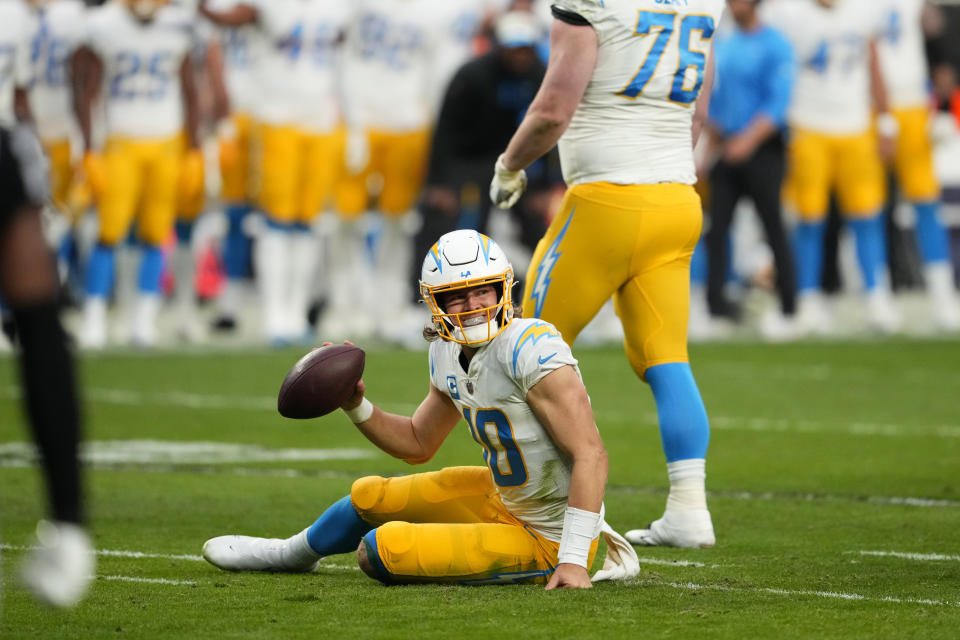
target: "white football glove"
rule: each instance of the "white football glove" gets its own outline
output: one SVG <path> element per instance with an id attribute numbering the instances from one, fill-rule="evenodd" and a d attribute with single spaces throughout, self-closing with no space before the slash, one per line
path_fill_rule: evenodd
<path id="1" fill-rule="evenodd" d="M 527 185 L 527 177 L 524 170 L 514 171 L 509 170 L 503 165 L 502 154 L 495 163 L 494 174 L 490 187 L 490 197 L 493 203 L 500 209 L 509 209 L 515 205 L 523 193 Z"/>

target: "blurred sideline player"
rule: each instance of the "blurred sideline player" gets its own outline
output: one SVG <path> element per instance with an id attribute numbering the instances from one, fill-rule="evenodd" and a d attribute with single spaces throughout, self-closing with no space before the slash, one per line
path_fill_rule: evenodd
<path id="1" fill-rule="evenodd" d="M 161 246 L 173 229 L 183 162 L 185 130 L 189 149 L 198 154 L 196 94 L 190 53 L 194 43 L 193 16 L 188 9 L 168 4 L 167 0 L 125 0 L 89 10 L 87 45 L 77 52 L 84 79 L 77 100 L 78 116 L 87 152 L 84 161 L 89 174 L 100 175 L 102 193 L 98 199 L 99 240 L 88 263 L 80 343 L 87 348 L 103 348 L 107 339 L 107 302 L 114 280 L 114 249 L 125 237 L 135 217 L 142 248 L 131 334 L 134 344 L 149 347 L 156 342 L 156 319 L 161 302 L 160 283 L 163 261 Z M 106 140 L 102 154 L 93 150 L 91 138 L 91 107 L 102 86 L 104 94 Z"/>
<path id="2" fill-rule="evenodd" d="M 839 207 L 855 236 L 857 256 L 867 297 L 868 322 L 876 329 L 888 333 L 899 329 L 900 317 L 893 304 L 886 269 L 886 247 L 882 209 L 886 195 L 881 158 L 891 156 L 898 123 L 888 110 L 888 103 L 876 52 L 876 44 L 882 28 L 880 13 L 874 0 L 799 0 L 778 3 L 767 17 L 791 40 L 799 65 L 793 99 L 788 115 L 790 130 L 786 192 L 799 217 L 794 240 L 797 263 L 798 321 L 803 331 L 828 332 L 832 324 L 820 292 L 825 222 L 831 193 L 835 190 Z M 873 135 L 871 125 L 871 101 L 876 108 L 878 138 Z"/>
<path id="3" fill-rule="evenodd" d="M 193 243 L 193 231 L 198 218 L 205 212 L 207 200 L 205 157 L 201 149 L 191 149 L 188 134 L 183 132 L 183 144 L 184 152 L 178 186 L 175 229 L 176 243 L 171 262 L 176 286 L 174 296 L 177 335 L 191 342 L 201 342 L 205 337 L 205 332 L 199 320 L 195 282 L 197 260 Z M 198 92 L 199 129 L 205 133 L 207 123 L 221 121 L 228 116 L 229 104 L 223 74 L 222 54 L 219 41 L 215 38 L 212 25 L 200 20 L 196 26 L 196 38 L 191 53 L 194 82 Z M 196 3 L 189 0 L 180 0 L 179 4 L 189 8 L 192 16 L 197 14 Z"/>
<path id="4" fill-rule="evenodd" d="M 344 33 L 352 18 L 353 10 L 348 3 L 332 3 L 325 0 L 272 0 L 239 5 L 227 12 L 203 11 L 212 20 L 226 26 L 239 26 L 256 22 L 267 40 L 267 48 L 260 63 L 262 96 L 258 108 L 259 131 L 258 204 L 266 215 L 266 226 L 257 239 L 254 255 L 262 298 L 266 339 L 275 344 L 307 339 L 307 316 L 312 279 L 318 263 L 320 246 L 311 225 L 332 198 L 343 157 L 343 135 L 336 70 Z"/>
<path id="5" fill-rule="evenodd" d="M 558 0 L 554 2 L 551 50 L 545 80 L 520 126 L 496 165 L 490 196 L 499 207 L 510 207 L 527 186 L 524 169 L 558 142 L 567 191 L 560 210 L 536 250 L 525 281 L 524 314 L 551 321 L 571 343 L 611 297 L 624 328 L 626 356 L 637 375 L 650 384 L 655 398 L 671 487 L 664 515 L 643 529 L 628 531 L 627 538 L 636 544 L 710 548 L 716 541 L 705 493 L 705 459 L 709 438 L 708 418 L 689 364 L 686 342 L 690 299 L 690 260 L 702 226 L 702 207 L 693 185 L 696 180 L 692 149 L 707 112 L 712 76 L 711 39 L 724 9 L 724 0 L 697 0 L 666 6 L 654 0 Z"/>
<path id="6" fill-rule="evenodd" d="M 629 578 L 639 572 L 639 563 L 630 546 L 604 523 L 603 499 L 608 471 L 607 457 L 575 359 L 555 328 L 543 321 L 515 318 L 511 292 L 514 274 L 505 254 L 494 241 L 474 231 L 458 230 L 440 237 L 423 261 L 421 291 L 434 316 L 423 336 L 429 340 L 429 390 L 412 417 L 389 414 L 370 403 L 363 380 L 342 407 L 366 438 L 389 454 L 415 465 L 428 462 L 463 417 L 488 466 L 457 467 L 393 478 L 370 476 L 354 481 L 350 494 L 332 505 L 309 527 L 286 540 L 231 536 L 216 537 L 204 543 L 203 556 L 215 566 L 230 570 L 313 571 L 321 557 L 356 550 L 362 571 L 386 584 L 418 582 L 454 582 L 464 584 L 547 583 L 547 587 L 590 588 L 590 568 L 602 531 L 610 549 L 602 578 Z"/>
<path id="7" fill-rule="evenodd" d="M 960 310 L 957 303 L 949 249 L 948 234 L 940 218 L 940 189 L 934 170 L 932 144 L 930 136 L 927 82 L 928 74 L 921 20 L 925 0 L 887 0 L 886 29 L 878 47 L 892 112 L 898 124 L 893 164 L 899 186 L 906 200 L 912 204 L 916 213 L 915 233 L 924 265 L 924 274 L 934 317 L 941 328 L 954 331 L 960 329 Z"/>
<path id="8" fill-rule="evenodd" d="M 430 129 L 435 103 L 432 95 L 437 46 L 444 24 L 439 8 L 444 0 L 357 0 L 357 15 L 348 33 L 342 72 L 345 116 L 347 121 L 346 174 L 339 183 L 335 202 L 340 223 L 331 246 L 330 309 L 324 321 L 324 334 L 333 338 L 362 335 L 378 330 L 386 337 L 405 325 L 395 320 L 404 312 L 416 217 L 413 209 L 420 192 L 426 168 Z M 378 232 L 374 249 L 374 276 L 368 275 L 366 241 L 371 225 Z M 382 183 L 373 210 L 378 217 L 367 215 L 371 178 Z M 370 282 L 375 283 L 376 291 L 369 291 Z"/>
<path id="9" fill-rule="evenodd" d="M 30 89 L 30 102 L 39 135 L 50 162 L 51 199 L 54 208 L 62 217 L 60 225 L 66 228 L 60 244 L 64 259 L 69 259 L 70 233 L 66 230 L 73 224 L 83 205 L 77 199 L 81 172 L 76 171 L 80 154 L 72 140 L 76 130 L 72 100 L 70 63 L 75 49 L 82 43 L 84 36 L 85 8 L 81 0 L 31 0 L 34 21 L 31 51 L 31 62 L 33 69 L 33 83 Z"/>

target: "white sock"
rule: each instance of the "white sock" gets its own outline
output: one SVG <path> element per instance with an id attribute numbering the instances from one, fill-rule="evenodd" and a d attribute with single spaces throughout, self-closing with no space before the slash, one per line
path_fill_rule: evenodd
<path id="1" fill-rule="evenodd" d="M 297 339 L 304 335 L 307 330 L 307 321 L 306 317 L 309 305 L 313 282 L 321 255 L 321 245 L 316 235 L 311 231 L 298 231 L 291 234 L 290 242 L 291 268 L 289 283 L 289 294 L 287 311 L 289 332 L 292 338 Z"/>
<path id="2" fill-rule="evenodd" d="M 139 292 L 133 305 L 132 322 L 132 340 L 142 346 L 153 346 L 156 341 L 157 329 L 156 325 L 161 303 L 160 294 Z"/>
<path id="3" fill-rule="evenodd" d="M 308 527 L 291 537 L 286 539 L 282 555 L 282 560 L 285 566 L 292 568 L 304 568 L 308 567 L 322 557 L 311 548 L 307 540 Z"/>
<path id="4" fill-rule="evenodd" d="M 705 487 L 705 459 L 688 459 L 673 462 L 667 464 L 670 487 L 666 509 L 667 511 L 684 510 L 707 509 Z"/>
<path id="5" fill-rule="evenodd" d="M 415 233 L 416 214 L 411 212 L 402 216 L 389 218 L 383 218 L 380 237 L 377 244 L 376 281 L 378 285 L 377 299 L 381 309 L 385 309 L 384 318 L 404 308 L 404 303 L 410 298 L 409 279 L 411 268 L 413 238 L 411 232 Z"/>
<path id="6" fill-rule="evenodd" d="M 176 286 L 174 297 L 179 320 L 183 323 L 191 322 L 194 318 L 196 307 L 196 298 L 194 288 L 195 265 L 192 247 L 188 244 L 178 242 L 175 247 L 173 257 L 172 264 Z"/>
<path id="7" fill-rule="evenodd" d="M 285 302 L 287 298 L 289 254 L 289 236 L 287 232 L 267 227 L 263 229 L 256 241 L 254 256 L 256 263 L 263 318 L 264 333 L 268 340 L 279 339 L 285 337 Z"/>

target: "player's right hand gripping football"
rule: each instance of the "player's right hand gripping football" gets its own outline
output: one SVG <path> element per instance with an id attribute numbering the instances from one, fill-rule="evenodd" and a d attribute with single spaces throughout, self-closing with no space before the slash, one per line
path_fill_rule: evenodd
<path id="1" fill-rule="evenodd" d="M 524 170 L 512 171 L 505 167 L 502 154 L 495 163 L 494 174 L 490 188 L 490 198 L 495 205 L 502 209 L 508 209 L 514 206 L 523 193 L 527 185 L 527 177 Z"/>
<path id="2" fill-rule="evenodd" d="M 341 406 L 341 410 L 351 410 L 357 408 L 361 403 L 364 397 L 365 391 L 365 384 L 362 378 L 357 382 L 354 392 Z M 348 340 L 344 340 L 342 344 L 353 346 L 355 346 L 354 343 Z M 334 343 L 326 341 L 320 346 L 325 347 L 333 345 Z M 317 348 L 312 349 L 314 352 Z"/>

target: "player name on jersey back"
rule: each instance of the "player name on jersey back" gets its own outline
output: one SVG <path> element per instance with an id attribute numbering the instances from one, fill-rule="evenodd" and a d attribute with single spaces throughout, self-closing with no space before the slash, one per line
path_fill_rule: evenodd
<path id="1" fill-rule="evenodd" d="M 554 0 L 554 10 L 563 19 L 576 21 L 580 17 L 595 29 L 598 39 L 598 56 L 593 75 L 571 123 L 559 145 L 564 178 L 569 185 L 592 182 L 608 182 L 616 184 L 652 184 L 666 182 L 693 184 L 696 180 L 692 151 L 691 129 L 694 106 L 702 88 L 714 32 L 720 20 L 725 4 L 724 0 Z"/>

